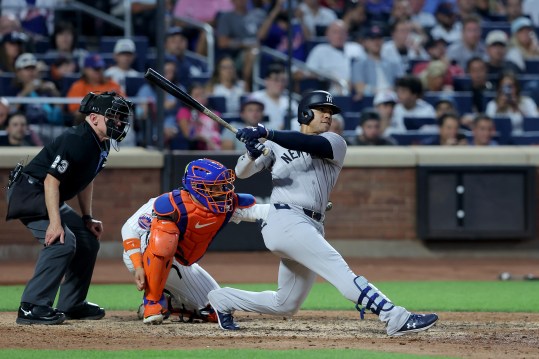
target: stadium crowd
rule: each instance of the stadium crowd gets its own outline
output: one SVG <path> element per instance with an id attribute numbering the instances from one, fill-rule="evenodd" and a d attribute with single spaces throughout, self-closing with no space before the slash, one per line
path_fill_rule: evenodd
<path id="1" fill-rule="evenodd" d="M 63 0 L 3 0 L 0 9 L 0 146 L 39 146 L 49 142 L 65 128 L 79 121 L 78 104 L 88 91 L 113 91 L 137 100 L 135 124 L 122 146 L 155 146 L 156 131 L 161 131 L 167 149 L 196 150 L 237 149 L 234 139 L 207 116 L 184 107 L 175 97 L 165 95 L 163 127 L 156 129 L 156 88 L 143 79 L 147 67 L 156 67 L 156 24 L 165 21 L 166 31 L 163 41 L 165 52 L 164 76 L 189 92 L 192 96 L 227 120 L 240 126 L 264 123 L 271 128 L 298 127 L 294 112 L 298 104 L 293 100 L 290 114 L 287 87 L 290 75 L 296 95 L 315 89 L 330 90 L 343 113 L 334 118 L 333 131 L 340 133 L 350 145 L 473 145 L 482 146 L 539 144 L 539 40 L 539 5 L 533 0 L 175 0 L 166 1 L 166 19 L 157 19 L 156 0 L 132 0 L 133 37 L 124 39 L 121 30 L 105 24 L 99 19 L 62 10 Z M 99 10 L 122 17 L 124 1 L 87 2 Z M 260 47 L 271 48 L 304 63 L 286 72 L 286 63 L 278 60 Z M 213 44 L 185 18 L 209 24 L 214 28 Z M 260 69 L 262 88 L 252 79 L 256 68 Z M 208 59 L 209 53 L 215 66 L 210 74 Z M 292 49 L 288 48 L 290 29 Z"/>

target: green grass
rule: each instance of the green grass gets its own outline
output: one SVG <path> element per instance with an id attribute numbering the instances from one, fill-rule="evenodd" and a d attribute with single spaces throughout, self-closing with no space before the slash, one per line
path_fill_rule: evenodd
<path id="1" fill-rule="evenodd" d="M 539 308 L 536 304 L 536 300 L 539 296 L 539 283 L 526 281 L 516 282 L 501 282 L 495 281 L 481 282 L 477 281 L 463 282 L 452 281 L 440 282 L 420 281 L 422 282 L 381 282 L 376 284 L 392 301 L 413 311 L 462 311 L 505 312 L 539 312 Z M 141 295 L 132 284 L 117 284 L 113 285 L 91 285 L 88 300 L 99 304 L 109 310 L 135 310 L 141 302 Z M 316 283 L 302 308 L 310 310 L 354 310 L 353 305 L 341 296 L 335 288 L 327 283 Z M 16 311 L 24 288 L 20 285 L 0 287 L 2 294 L 0 298 L 0 311 Z M 276 290 L 276 284 L 233 284 L 228 286 L 254 291 L 269 290 Z M 518 295 L 514 293 L 526 293 L 526 295 Z"/>
<path id="2" fill-rule="evenodd" d="M 336 350 L 300 350 L 286 351 L 282 350 L 268 351 L 248 349 L 244 350 L 232 350 L 228 349 L 212 350 L 156 351 L 157 350 L 147 351 L 114 351 L 114 355 L 109 351 L 100 351 L 88 350 L 83 352 L 68 350 L 64 351 L 48 350 L 0 350 L 0 357 L 14 359 L 63 359 L 80 358 L 97 359 L 113 357 L 122 359 L 145 358 L 172 358 L 193 359 L 220 359 L 224 358 L 245 359 L 264 359 L 268 358 L 307 359 L 337 358 L 342 359 L 359 359 L 363 358 L 376 359 L 391 359 L 436 358 L 438 359 L 450 357 L 432 356 L 422 356 L 407 354 L 372 352 L 374 351 L 334 349 Z"/>

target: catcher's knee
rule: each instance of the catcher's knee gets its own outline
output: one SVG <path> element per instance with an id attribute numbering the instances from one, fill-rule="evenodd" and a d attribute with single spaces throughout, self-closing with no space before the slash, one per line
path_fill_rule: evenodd
<path id="1" fill-rule="evenodd" d="M 179 234 L 179 230 L 175 222 L 154 218 L 151 225 L 151 229 L 149 238 L 149 242 L 147 250 L 150 250 L 152 254 L 166 258 L 172 258 L 177 248 Z"/>

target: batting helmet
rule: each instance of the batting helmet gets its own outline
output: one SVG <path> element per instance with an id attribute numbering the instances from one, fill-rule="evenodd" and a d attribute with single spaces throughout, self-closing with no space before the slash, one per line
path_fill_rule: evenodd
<path id="1" fill-rule="evenodd" d="M 124 139 L 130 127 L 130 118 L 132 115 L 132 103 L 114 92 L 105 92 L 97 94 L 90 91 L 83 99 L 80 106 L 79 111 L 84 114 L 96 113 L 102 115 L 106 118 L 107 136 L 115 141 L 120 142 Z"/>
<path id="2" fill-rule="evenodd" d="M 224 213 L 232 210 L 235 175 L 231 169 L 227 169 L 224 165 L 216 161 L 204 158 L 195 160 L 187 164 L 182 181 L 184 188 L 197 200 L 214 213 Z"/>
<path id="3" fill-rule="evenodd" d="M 312 109 L 319 106 L 326 106 L 332 108 L 333 114 L 337 114 L 341 112 L 341 109 L 333 103 L 333 99 L 332 95 L 328 92 L 320 90 L 316 90 L 318 91 L 313 91 L 305 95 L 300 102 L 298 109 L 298 120 L 300 124 L 304 124 L 308 125 L 314 118 L 314 114 Z"/>

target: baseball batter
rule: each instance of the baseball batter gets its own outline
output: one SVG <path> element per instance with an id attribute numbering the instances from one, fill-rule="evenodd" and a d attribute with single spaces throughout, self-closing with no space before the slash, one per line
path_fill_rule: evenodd
<path id="1" fill-rule="evenodd" d="M 196 319 L 217 322 L 216 314 L 209 305 L 207 294 L 220 286 L 201 266 L 194 262 L 200 259 L 219 230 L 230 221 L 237 223 L 241 221 L 261 221 L 265 219 L 269 208 L 269 204 L 255 204 L 254 197 L 247 194 L 236 194 L 232 184 L 235 178 L 232 172 L 218 162 L 206 158 L 190 162 L 187 166 L 183 181 L 184 188 L 151 199 L 143 205 L 127 220 L 122 228 L 122 236 L 124 249 L 123 260 L 129 271 L 133 273 L 138 290 L 145 290 L 144 304 L 138 312 L 145 324 L 161 324 L 167 314 L 178 314 L 191 320 Z M 161 266 L 168 258 L 172 259 L 171 265 Z M 172 229 L 165 227 L 168 220 L 172 222 Z M 163 292 L 169 293 L 170 298 L 169 303 Z M 166 245 L 169 238 L 173 243 L 172 247 Z M 164 234 L 156 234 L 163 230 L 169 231 Z M 163 278 L 166 281 L 162 289 Z"/>
<path id="2" fill-rule="evenodd" d="M 313 91 L 304 97 L 298 106 L 298 118 L 301 132 L 267 130 L 262 126 L 240 129 L 237 134 L 238 139 L 246 143 L 247 153 L 239 158 L 236 168 L 236 175 L 240 178 L 249 177 L 264 169 L 270 169 L 272 173 L 273 189 L 270 200 L 271 204 L 266 222 L 261 226 L 266 247 L 280 257 L 277 291 L 252 292 L 230 288 L 213 289 L 208 296 L 212 307 L 217 311 L 219 324 L 222 329 L 229 330 L 239 329 L 232 316 L 235 310 L 290 316 L 298 311 L 312 287 L 318 274 L 336 287 L 342 295 L 355 304 L 362 318 L 365 308 L 376 314 L 386 325 L 387 334 L 395 336 L 426 330 L 438 320 L 437 314 L 420 315 L 411 313 L 404 308 L 393 304 L 386 296 L 365 278 L 354 273 L 341 256 L 325 239 L 323 222 L 330 193 L 343 166 L 346 150 L 346 143 L 342 137 L 329 131 L 333 115 L 340 112 L 329 93 L 324 91 Z M 258 138 L 267 138 L 263 145 L 271 150 L 269 156 L 261 156 L 263 148 Z"/>

